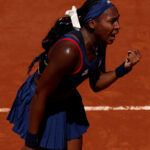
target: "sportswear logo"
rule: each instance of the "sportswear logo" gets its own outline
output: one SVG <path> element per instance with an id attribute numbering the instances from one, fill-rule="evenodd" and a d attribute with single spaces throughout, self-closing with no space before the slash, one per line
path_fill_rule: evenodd
<path id="1" fill-rule="evenodd" d="M 99 68 L 101 66 L 102 62 L 100 59 L 98 66 Z"/>
<path id="2" fill-rule="evenodd" d="M 87 69 L 80 75 L 83 76 L 87 75 L 89 70 Z"/>

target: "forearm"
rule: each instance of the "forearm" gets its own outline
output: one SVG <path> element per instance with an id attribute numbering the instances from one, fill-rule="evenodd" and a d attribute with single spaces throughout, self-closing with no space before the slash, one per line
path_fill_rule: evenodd
<path id="1" fill-rule="evenodd" d="M 116 77 L 116 72 L 115 71 L 111 71 L 109 72 L 108 72 L 101 74 L 95 85 L 95 87 L 94 91 L 99 91 L 106 88 L 118 79 L 117 75 Z"/>
<path id="2" fill-rule="evenodd" d="M 38 129 L 39 131 L 40 124 L 43 118 L 45 112 L 46 102 L 46 96 L 45 98 L 41 96 L 40 97 L 40 93 L 35 93 L 31 102 L 30 110 L 29 115 L 29 126 L 28 131 L 33 134 L 38 134 Z"/>
<path id="3" fill-rule="evenodd" d="M 99 91 L 106 88 L 119 78 L 124 76 L 125 75 L 129 72 L 131 71 L 132 67 L 128 68 L 125 67 L 125 63 L 122 64 L 117 68 L 113 71 L 105 73 L 101 73 L 98 78 L 95 84 L 94 91 Z"/>

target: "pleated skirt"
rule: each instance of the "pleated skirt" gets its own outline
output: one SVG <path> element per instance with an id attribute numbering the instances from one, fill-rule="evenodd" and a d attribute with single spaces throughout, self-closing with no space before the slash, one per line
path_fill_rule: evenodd
<path id="1" fill-rule="evenodd" d="M 89 125 L 85 112 L 81 97 L 77 91 L 78 90 L 74 90 L 72 94 L 68 99 L 64 100 L 57 101 L 53 100 L 46 100 L 48 101 L 46 106 L 45 115 L 42 122 L 41 123 L 39 131 L 40 138 L 40 142 L 39 146 L 46 149 L 55 149 L 59 150 L 64 149 L 67 147 L 67 141 L 70 140 L 78 138 L 86 132 L 89 126 Z M 36 86 L 33 79 L 34 78 L 34 74 L 30 76 L 20 88 L 15 99 L 10 112 L 9 113 L 7 119 L 9 122 L 14 124 L 13 129 L 13 131 L 20 135 L 21 138 L 25 139 L 28 128 L 29 122 L 29 115 L 30 105 Z"/>

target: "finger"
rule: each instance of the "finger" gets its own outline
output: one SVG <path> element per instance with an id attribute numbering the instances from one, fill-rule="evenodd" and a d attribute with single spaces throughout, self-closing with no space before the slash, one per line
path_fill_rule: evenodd
<path id="1" fill-rule="evenodd" d="M 130 61 L 129 57 L 126 57 L 125 62 L 129 63 L 128 62 Z"/>
<path id="2" fill-rule="evenodd" d="M 140 59 L 139 58 L 135 58 L 132 62 L 132 64 L 134 64 L 138 63 Z"/>
<path id="3" fill-rule="evenodd" d="M 138 56 L 139 55 L 139 51 L 138 50 L 134 50 L 135 55 Z"/>
<path id="4" fill-rule="evenodd" d="M 127 68 L 131 67 L 132 64 L 131 63 L 129 59 L 127 57 L 125 61 L 124 67 Z"/>
<path id="5" fill-rule="evenodd" d="M 128 51 L 128 56 L 133 57 L 136 55 L 138 55 L 133 51 Z"/>
<path id="6" fill-rule="evenodd" d="M 132 50 L 137 53 L 139 53 L 139 50 L 137 49 Z"/>
<path id="7" fill-rule="evenodd" d="M 130 59 L 139 58 L 140 58 L 140 55 L 136 54 L 136 52 L 133 52 L 128 55 L 128 56 Z"/>
<path id="8" fill-rule="evenodd" d="M 138 61 L 139 63 L 140 58 L 136 57 L 129 57 L 127 58 L 128 62 L 126 63 L 130 63 L 129 62 L 133 65 L 137 63 Z"/>
<path id="9" fill-rule="evenodd" d="M 141 57 L 140 51 L 137 49 L 135 49 L 134 52 L 136 55 L 136 56 Z"/>
<path id="10" fill-rule="evenodd" d="M 137 55 L 140 59 L 141 57 L 141 55 L 139 51 L 137 51 Z"/>
<path id="11" fill-rule="evenodd" d="M 128 59 L 128 60 L 132 61 L 132 60 L 136 58 L 137 57 L 133 54 L 131 54 L 127 57 Z"/>
<path id="12" fill-rule="evenodd" d="M 133 53 L 130 49 L 128 52 L 128 56 Z"/>
<path id="13" fill-rule="evenodd" d="M 130 53 L 134 54 L 133 53 L 137 55 L 140 55 L 140 53 L 138 49 L 132 49 L 134 50 L 130 50 L 129 49 L 128 54 L 132 54 Z"/>

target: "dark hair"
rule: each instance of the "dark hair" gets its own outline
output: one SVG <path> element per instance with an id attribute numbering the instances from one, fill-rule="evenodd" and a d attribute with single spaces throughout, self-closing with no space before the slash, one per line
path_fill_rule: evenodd
<path id="1" fill-rule="evenodd" d="M 41 54 L 42 57 L 43 53 L 44 53 L 48 52 L 51 46 L 63 35 L 68 32 L 73 30 L 73 28 L 70 17 L 62 17 L 57 20 L 55 24 L 48 33 L 46 37 L 42 40 L 42 46 L 45 50 L 46 51 Z M 101 0 L 86 0 L 86 2 L 78 9 L 77 10 L 77 14 L 78 14 L 81 27 L 85 26 L 86 28 L 86 24 L 83 21 L 86 15 L 91 8 Z M 38 59 L 34 60 L 29 67 L 28 72 L 28 73 L 30 72 L 32 68 L 36 61 L 37 62 L 40 58 L 39 56 Z"/>

